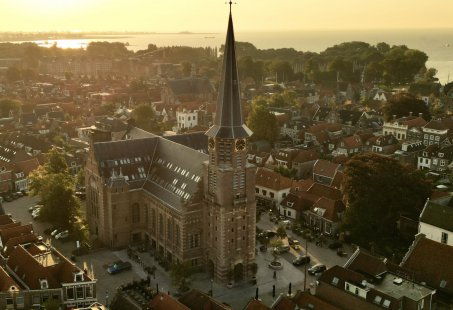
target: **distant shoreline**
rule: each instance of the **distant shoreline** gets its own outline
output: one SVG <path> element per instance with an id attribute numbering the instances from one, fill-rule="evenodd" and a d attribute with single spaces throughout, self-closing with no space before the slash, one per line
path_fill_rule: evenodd
<path id="1" fill-rule="evenodd" d="M 0 42 L 16 42 L 33 41 L 60 40 L 97 39 L 101 40 L 106 39 L 123 39 L 132 38 L 138 35 L 215 35 L 219 33 L 205 32 L 196 32 L 182 31 L 180 32 L 144 32 L 104 33 L 44 33 L 4 32 L 0 32 Z"/>

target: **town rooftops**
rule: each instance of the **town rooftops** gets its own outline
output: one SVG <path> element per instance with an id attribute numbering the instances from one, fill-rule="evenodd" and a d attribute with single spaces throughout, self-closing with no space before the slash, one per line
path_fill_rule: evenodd
<path id="1" fill-rule="evenodd" d="M 423 210 L 420 216 L 420 222 L 422 222 L 448 231 L 453 232 L 453 207 L 450 202 L 453 202 L 453 199 L 449 198 L 448 204 L 443 205 L 435 202 L 432 200 L 428 200 L 425 205 Z"/>
<path id="2" fill-rule="evenodd" d="M 377 279 L 388 270 L 385 261 L 385 259 L 374 256 L 369 254 L 358 248 L 348 261 L 346 263 L 344 267 L 357 272 Z"/>
<path id="3" fill-rule="evenodd" d="M 63 283 L 72 283 L 78 281 L 91 281 L 88 275 L 72 263 L 55 249 L 43 243 L 30 243 L 16 246 L 7 260 L 7 264 L 11 271 L 15 274 L 16 280 L 30 289 L 55 288 L 61 287 Z M 76 275 L 80 275 L 81 279 L 77 280 Z"/>
<path id="4" fill-rule="evenodd" d="M 256 186 L 260 186 L 266 188 L 278 191 L 288 189 L 290 189 L 292 184 L 292 180 L 286 177 L 285 177 L 278 173 L 266 168 L 258 168 L 256 174 Z"/>
<path id="5" fill-rule="evenodd" d="M 323 300 L 316 296 L 306 292 L 301 292 L 295 295 L 293 299 L 293 300 L 300 308 L 301 309 L 311 309 L 318 310 L 316 309 L 325 310 L 339 310 L 341 309 Z"/>
<path id="6" fill-rule="evenodd" d="M 351 270 L 338 266 L 334 266 L 322 274 L 318 281 L 335 286 L 339 289 L 344 291 L 348 290 L 348 286 L 352 285 L 358 287 L 366 292 L 366 301 L 372 303 L 381 304 L 387 308 L 394 309 L 396 304 L 399 304 L 404 297 L 414 301 L 418 301 L 435 292 L 434 291 L 425 286 L 401 278 L 395 274 L 388 272 L 382 275 L 380 281 L 370 282 L 370 278 Z M 351 295 L 352 298 L 364 298 L 357 296 Z"/>
<path id="7" fill-rule="evenodd" d="M 261 302 L 261 301 L 254 298 L 252 298 L 246 305 L 243 310 L 270 310 L 272 309 Z"/>
<path id="8" fill-rule="evenodd" d="M 207 294 L 196 289 L 192 289 L 181 297 L 179 299 L 180 302 L 192 310 L 203 310 L 207 309 L 212 310 L 230 310 L 232 309 L 229 305 L 222 304 L 218 301 L 214 299 Z"/>
<path id="9" fill-rule="evenodd" d="M 174 310 L 187 310 L 191 309 L 189 308 L 175 299 L 171 296 L 164 293 L 160 293 L 155 295 L 153 299 L 150 301 L 148 305 L 149 309 L 158 310 L 165 310 L 169 309 Z"/>
<path id="10" fill-rule="evenodd" d="M 313 174 L 318 175 L 324 176 L 333 179 L 340 166 L 341 165 L 337 164 L 328 161 L 326 160 L 320 159 L 315 162 L 313 169 Z"/>
<path id="11" fill-rule="evenodd" d="M 442 291 L 450 292 L 448 293 L 453 295 L 453 266 L 451 262 L 453 255 L 453 246 L 451 246 L 434 241 L 427 238 L 422 234 L 418 234 L 408 252 L 400 264 L 403 268 L 413 271 L 417 281 L 424 282 L 428 285 Z"/>
<path id="12" fill-rule="evenodd" d="M 1 267 L 0 268 L 0 292 L 4 293 L 5 292 L 13 292 L 16 290 L 18 290 L 19 286 L 9 274 Z"/>

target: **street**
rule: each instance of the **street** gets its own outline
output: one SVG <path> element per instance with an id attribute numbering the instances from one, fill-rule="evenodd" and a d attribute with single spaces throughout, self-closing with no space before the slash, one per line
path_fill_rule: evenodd
<path id="1" fill-rule="evenodd" d="M 257 250 L 256 263 L 258 264 L 257 281 L 256 285 L 246 282 L 236 284 L 231 288 L 227 288 L 224 284 L 212 282 L 208 275 L 204 273 L 195 274 L 191 276 L 191 286 L 205 292 L 209 291 L 212 285 L 213 295 L 217 300 L 227 303 L 235 309 L 242 309 L 249 300 L 255 296 L 256 288 L 259 287 L 259 297 L 266 305 L 271 305 L 273 301 L 272 294 L 274 284 L 276 289 L 276 297 L 280 294 L 287 294 L 289 283 L 292 283 L 292 293 L 303 289 L 304 283 L 304 266 L 297 267 L 292 265 L 292 260 L 299 255 L 305 254 L 305 243 L 301 237 L 294 235 L 291 231 L 287 231 L 288 236 L 300 241 L 302 249 L 298 252 L 291 248 L 290 252 L 280 255 L 278 259 L 283 264 L 283 269 L 276 271 L 276 278 L 274 278 L 274 270 L 268 267 L 269 262 L 274 260 L 269 248 L 265 253 Z M 136 280 L 146 278 L 146 274 L 141 266 L 128 258 L 126 250 L 116 251 L 104 249 L 77 258 L 76 264 L 82 268 L 86 267 L 93 268 L 95 276 L 98 280 L 97 285 L 97 299 L 103 303 L 109 303 L 120 285 Z M 3 204 L 6 214 L 10 213 L 16 221 L 20 221 L 24 224 L 32 222 L 35 233 L 42 236 L 67 257 L 71 257 L 71 252 L 76 246 L 74 241 L 63 242 L 59 240 L 52 239 L 43 233 L 50 224 L 32 220 L 31 215 L 28 211 L 29 207 L 37 203 L 38 198 L 25 196 L 12 202 L 7 202 Z M 328 268 L 335 265 L 343 265 L 349 257 L 339 257 L 334 250 L 324 247 L 315 246 L 314 242 L 308 242 L 308 253 L 311 258 L 310 266 L 319 263 L 325 264 Z M 177 290 L 172 286 L 169 273 L 163 270 L 149 253 L 138 253 L 145 266 L 157 266 L 155 279 L 151 279 L 154 285 L 158 284 L 161 291 L 173 293 Z M 109 275 L 106 271 L 107 265 L 120 259 L 131 262 L 133 267 L 131 271 L 124 272 L 114 275 Z M 265 212 L 256 226 L 264 230 L 277 230 L 277 225 L 269 221 L 269 215 Z M 317 278 L 308 275 L 306 287 Z M 346 252 L 350 255 L 352 249 L 345 248 Z M 260 245 L 257 241 L 257 249 Z"/>

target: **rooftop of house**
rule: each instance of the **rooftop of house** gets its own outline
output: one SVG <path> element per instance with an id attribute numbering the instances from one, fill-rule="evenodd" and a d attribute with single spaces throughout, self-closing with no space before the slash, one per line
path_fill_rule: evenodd
<path id="1" fill-rule="evenodd" d="M 44 243 L 27 243 L 25 244 L 17 245 L 11 253 L 7 261 L 7 265 L 11 270 L 16 281 L 20 282 L 24 287 L 28 287 L 29 289 L 58 288 L 62 286 L 62 283 L 71 283 L 83 281 L 91 281 L 90 277 L 86 274 L 80 268 L 76 266 L 54 248 Z"/>
<path id="2" fill-rule="evenodd" d="M 448 200 L 444 199 L 435 201 L 429 199 L 425 204 L 424 208 L 420 216 L 420 222 L 428 224 L 448 231 L 453 232 L 453 200 L 451 195 Z"/>
<path id="3" fill-rule="evenodd" d="M 209 296 L 209 295 L 196 289 L 192 289 L 179 298 L 179 301 L 186 306 L 193 310 L 202 310 L 206 309 L 215 310 L 229 310 L 233 309 L 230 306 L 223 304 Z"/>
<path id="4" fill-rule="evenodd" d="M 256 174 L 256 186 L 259 186 L 278 191 L 292 188 L 291 187 L 292 181 L 290 178 L 285 177 L 278 173 L 272 170 L 265 168 L 258 168 Z"/>
<path id="5" fill-rule="evenodd" d="M 424 282 L 430 286 L 453 294 L 453 266 L 451 263 L 451 257 L 453 257 L 453 247 L 451 246 L 434 241 L 427 238 L 422 234 L 418 234 L 415 240 L 403 259 L 400 266 L 413 272 L 417 281 Z"/>
<path id="6" fill-rule="evenodd" d="M 316 296 L 306 292 L 300 292 L 294 296 L 293 300 L 300 308 L 305 309 L 312 309 L 317 310 L 315 309 L 330 310 L 339 310 L 341 309 L 323 300 Z"/>
<path id="7" fill-rule="evenodd" d="M 15 291 L 19 289 L 19 286 L 14 280 L 4 269 L 5 268 L 0 267 L 0 292 L 4 293 L 5 292 L 11 292 Z"/>
<path id="8" fill-rule="evenodd" d="M 337 164 L 328 161 L 326 160 L 320 159 L 315 162 L 313 169 L 313 174 L 319 175 L 331 178 L 334 178 L 337 171 L 339 170 L 340 166 L 341 165 Z"/>
<path id="9" fill-rule="evenodd" d="M 356 286 L 367 292 L 366 299 L 369 302 L 373 302 L 379 304 L 387 304 L 388 308 L 393 308 L 392 304 L 399 303 L 397 302 L 405 297 L 414 301 L 418 301 L 434 293 L 434 290 L 427 287 L 405 279 L 400 278 L 399 276 L 390 272 L 387 272 L 381 275 L 380 281 L 375 281 L 357 272 L 338 266 L 334 266 L 326 271 L 318 280 L 326 284 L 335 286 L 341 290 L 346 290 L 347 288 L 346 283 Z"/>
<path id="10" fill-rule="evenodd" d="M 244 310 L 270 310 L 272 309 L 261 302 L 261 301 L 254 298 L 252 298 L 246 305 L 243 309 Z"/>
<path id="11" fill-rule="evenodd" d="M 160 293 L 155 295 L 148 305 L 149 308 L 155 310 L 165 310 L 169 309 L 176 310 L 189 310 L 190 308 L 181 303 L 176 299 L 171 296 L 164 293 Z"/>

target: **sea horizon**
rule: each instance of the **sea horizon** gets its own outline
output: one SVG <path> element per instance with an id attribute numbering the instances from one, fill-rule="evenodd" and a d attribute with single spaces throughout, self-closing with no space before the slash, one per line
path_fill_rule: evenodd
<path id="1" fill-rule="evenodd" d="M 453 72 L 453 28 L 424 28 L 412 29 L 362 29 L 344 30 L 340 29 L 330 30 L 325 29 L 315 30 L 304 30 L 264 32 L 246 32 L 236 31 L 236 41 L 249 42 L 259 49 L 265 49 L 292 48 L 298 51 L 319 53 L 327 48 L 344 42 L 361 41 L 374 45 L 380 42 L 385 42 L 391 45 L 405 45 L 410 48 L 421 50 L 428 55 L 427 68 L 433 67 L 438 70 L 437 76 L 441 83 L 448 83 L 450 72 Z M 33 40 L 15 41 L 11 43 L 30 42 L 36 42 L 39 46 L 49 47 L 56 43 L 61 48 L 85 48 L 90 42 L 97 41 L 120 42 L 127 44 L 127 48 L 133 51 L 147 49 L 148 44 L 154 44 L 159 47 L 172 46 L 207 47 L 220 47 L 224 42 L 226 33 L 208 32 L 147 33 L 142 34 L 129 32 L 127 36 L 118 37 L 117 34 L 127 34 L 127 32 L 111 32 L 110 35 L 105 34 L 89 38 Z"/>

